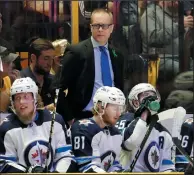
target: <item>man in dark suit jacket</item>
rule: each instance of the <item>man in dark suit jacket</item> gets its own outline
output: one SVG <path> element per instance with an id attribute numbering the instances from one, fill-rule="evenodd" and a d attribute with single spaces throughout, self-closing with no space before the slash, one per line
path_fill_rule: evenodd
<path id="1" fill-rule="evenodd" d="M 104 9 L 97 9 L 93 11 L 91 18 L 91 30 L 92 34 L 91 38 L 83 41 L 78 44 L 67 47 L 63 60 L 61 75 L 60 80 L 60 89 L 58 101 L 57 106 L 57 112 L 63 116 L 65 121 L 71 124 L 72 119 L 77 119 L 88 118 L 93 116 L 91 110 L 93 106 L 93 102 L 92 99 L 94 94 L 99 87 L 106 85 L 103 81 L 103 75 L 101 63 L 102 51 L 100 46 L 104 46 L 107 54 L 107 58 L 109 61 L 109 66 L 111 77 L 112 82 L 110 86 L 114 86 L 122 90 L 123 90 L 123 84 L 124 63 L 123 56 L 109 45 L 108 44 L 108 40 L 113 30 L 113 19 L 112 14 L 108 11 Z M 68 88 L 68 92 L 66 95 L 64 91 Z"/>

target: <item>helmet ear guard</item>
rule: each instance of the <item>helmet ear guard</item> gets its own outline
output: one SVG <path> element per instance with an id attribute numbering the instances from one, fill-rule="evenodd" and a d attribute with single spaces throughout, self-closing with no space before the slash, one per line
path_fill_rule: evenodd
<path id="1" fill-rule="evenodd" d="M 139 106 L 140 105 L 138 100 L 132 100 L 133 107 L 134 105 L 137 109 Z"/>

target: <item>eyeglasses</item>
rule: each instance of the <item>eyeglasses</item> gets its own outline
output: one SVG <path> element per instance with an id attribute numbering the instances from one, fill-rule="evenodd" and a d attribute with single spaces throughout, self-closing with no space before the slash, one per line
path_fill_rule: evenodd
<path id="1" fill-rule="evenodd" d="M 102 29 L 106 29 L 105 30 L 109 28 L 112 24 L 91 24 L 92 28 L 95 29 L 100 29 L 100 26 Z"/>

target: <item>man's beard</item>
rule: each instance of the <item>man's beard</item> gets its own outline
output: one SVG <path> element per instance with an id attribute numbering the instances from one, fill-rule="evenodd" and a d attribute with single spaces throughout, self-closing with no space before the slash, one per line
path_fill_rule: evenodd
<path id="1" fill-rule="evenodd" d="M 33 110 L 27 115 L 21 115 L 19 111 L 18 113 L 16 110 L 16 113 L 20 121 L 25 124 L 28 124 L 32 122 L 34 115 L 34 111 Z"/>
<path id="2" fill-rule="evenodd" d="M 44 75 L 46 75 L 50 72 L 47 72 L 37 64 L 36 63 L 34 70 L 37 74 Z"/>

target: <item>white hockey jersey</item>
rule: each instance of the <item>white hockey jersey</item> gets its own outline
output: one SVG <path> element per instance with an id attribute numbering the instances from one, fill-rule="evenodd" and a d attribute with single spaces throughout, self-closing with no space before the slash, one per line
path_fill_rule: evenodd
<path id="1" fill-rule="evenodd" d="M 157 123 L 153 129 L 150 134 L 146 143 L 139 157 L 133 170 L 133 172 L 158 172 L 171 171 L 175 169 L 174 163 L 172 162 L 171 151 L 173 144 L 172 139 L 170 135 L 166 129 L 165 129 L 161 124 Z M 122 133 L 123 137 L 123 142 L 122 146 L 123 150 L 121 152 L 121 163 L 125 169 L 129 169 L 130 166 L 145 135 L 148 128 L 146 122 L 138 118 L 134 119 L 129 126 L 124 129 Z"/>
<path id="2" fill-rule="evenodd" d="M 100 128 L 92 118 L 90 119 L 85 119 L 77 121 L 73 124 L 71 128 L 72 140 L 72 149 L 76 159 L 78 166 L 80 172 L 108 172 L 117 171 L 122 169 L 121 165 L 119 163 L 119 155 L 121 150 L 122 138 L 122 137 L 118 129 L 114 127 L 115 126 L 111 127 Z"/>
<path id="3" fill-rule="evenodd" d="M 36 112 L 36 117 L 34 121 L 28 125 L 23 124 L 17 117 L 14 113 L 4 119 L 3 123 L 0 126 L 0 159 L 4 159 L 14 161 L 26 167 L 29 167 L 33 165 L 37 165 L 45 167 L 47 151 L 49 146 L 48 142 L 49 138 L 52 116 L 51 112 L 47 110 L 40 110 Z M 73 160 L 71 153 L 71 145 L 66 144 L 66 134 L 65 123 L 60 115 L 56 114 L 56 116 L 54 124 L 54 128 L 52 137 L 52 141 L 48 163 L 48 169 L 50 170 L 55 169 L 56 165 L 58 165 L 63 162 L 65 166 L 61 169 L 55 170 L 61 172 L 66 172 L 70 167 Z"/>

